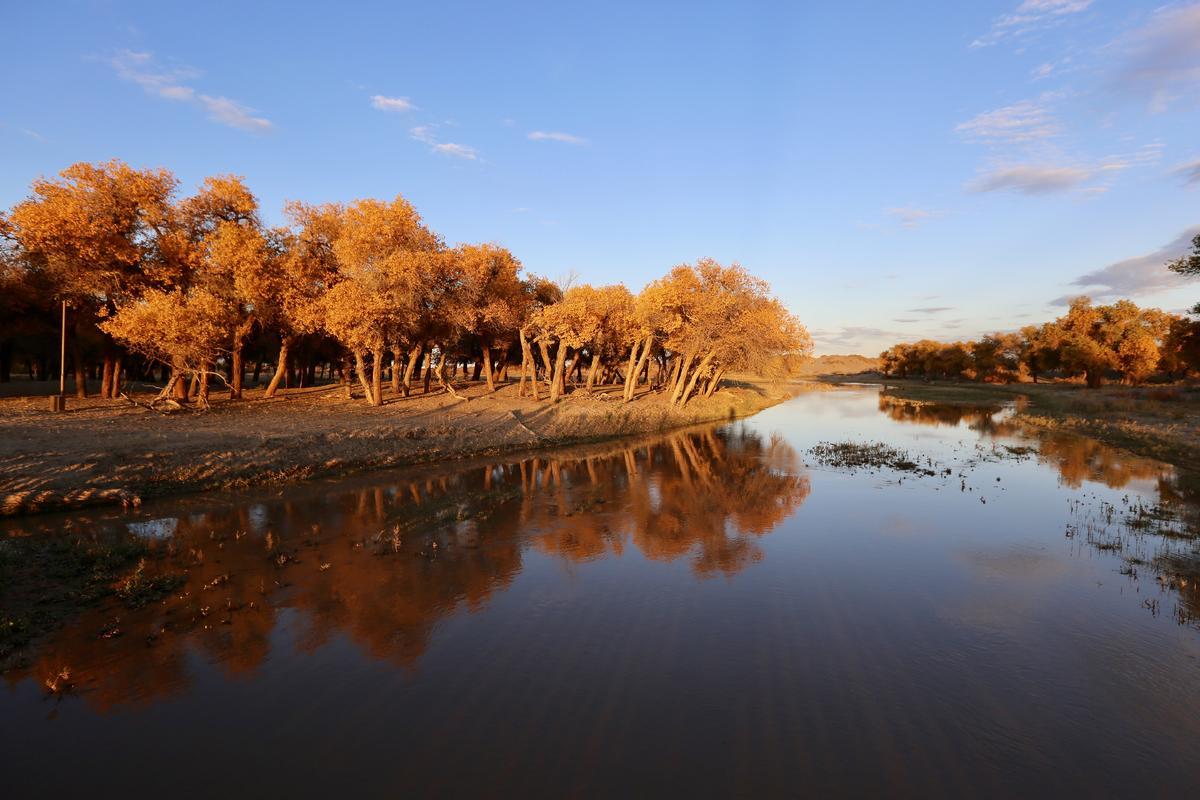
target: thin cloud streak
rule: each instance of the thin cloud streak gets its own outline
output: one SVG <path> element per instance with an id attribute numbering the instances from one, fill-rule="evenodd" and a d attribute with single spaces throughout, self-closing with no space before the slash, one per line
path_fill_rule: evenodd
<path id="1" fill-rule="evenodd" d="M 418 108 L 406 97 L 390 97 L 382 95 L 374 95 L 370 98 L 372 107 L 378 110 L 389 112 L 407 112 Z"/>
<path id="2" fill-rule="evenodd" d="M 1062 131 L 1061 126 L 1051 115 L 1043 102 L 1024 101 L 979 114 L 973 118 L 956 126 L 954 131 L 971 140 L 992 143 L 1024 143 L 1042 140 L 1060 135 Z"/>
<path id="3" fill-rule="evenodd" d="M 1186 229 L 1168 244 L 1148 254 L 1123 260 L 1082 275 L 1071 282 L 1072 286 L 1082 287 L 1085 293 L 1097 298 L 1116 298 L 1137 296 L 1175 288 L 1185 285 L 1188 279 L 1167 269 L 1166 263 L 1183 255 L 1190 251 L 1193 238 L 1200 233 L 1200 224 Z M 1073 296 L 1062 296 L 1051 302 L 1056 305 L 1067 305 Z"/>
<path id="4" fill-rule="evenodd" d="M 1191 162 L 1178 165 L 1172 170 L 1172 174 L 1182 177 L 1185 186 L 1200 186 L 1200 158 Z"/>
<path id="5" fill-rule="evenodd" d="M 1059 24 L 1072 15 L 1085 11 L 1092 5 L 1093 0 L 1024 0 L 1013 13 L 1004 15 L 996 19 L 988 33 L 974 40 L 971 44 L 972 48 L 991 46 L 1009 37 L 1020 37 Z"/>
<path id="6" fill-rule="evenodd" d="M 980 193 L 1000 191 L 1012 191 L 1028 195 L 1038 195 L 1064 191 L 1072 189 L 1093 177 L 1093 170 L 1077 167 L 1042 165 L 1016 165 L 997 168 L 976 178 L 966 186 L 969 191 Z"/>
<path id="7" fill-rule="evenodd" d="M 478 160 L 480 154 L 476 148 L 459 143 L 439 141 L 435 131 L 436 125 L 424 125 L 410 128 L 410 138 L 430 146 L 432 152 L 467 160 Z"/>
<path id="8" fill-rule="evenodd" d="M 255 115 L 253 109 L 227 97 L 199 93 L 192 87 L 183 82 L 200 77 L 200 72 L 188 67 L 169 68 L 158 65 L 152 53 L 127 50 L 121 50 L 108 61 L 120 79 L 138 85 L 149 94 L 173 101 L 195 105 L 205 110 L 210 120 L 238 129 L 261 134 L 272 129 L 273 125 L 269 120 Z"/>
<path id="9" fill-rule="evenodd" d="M 1146 99 L 1152 112 L 1159 113 L 1167 110 L 1170 105 L 1184 97 L 1195 95 L 1200 89 L 1200 2 L 1181 6 L 1170 6 L 1158 9 L 1144 26 L 1115 44 L 1114 48 L 1125 56 L 1110 76 L 1110 83 L 1119 90 Z"/>
<path id="10" fill-rule="evenodd" d="M 579 145 L 588 144 L 588 139 L 564 132 L 552 131 L 532 131 L 527 136 L 528 139 L 535 141 L 551 141 Z"/>

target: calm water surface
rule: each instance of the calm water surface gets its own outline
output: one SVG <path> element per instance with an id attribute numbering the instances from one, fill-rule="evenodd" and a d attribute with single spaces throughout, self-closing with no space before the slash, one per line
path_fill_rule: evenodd
<path id="1" fill-rule="evenodd" d="M 242 495 L 209 495 L 152 504 L 139 510 L 44 517 L 6 523 L 4 534 L 145 538 L 164 556 L 146 568 L 187 576 L 167 599 L 134 610 L 116 603 L 89 609 L 36 646 L 27 665 L 7 673 L 0 694 L 0 779 L 5 797 L 154 795 L 200 797 L 369 796 L 1130 796 L 1183 796 L 1200 788 L 1200 598 L 1194 586 L 1157 569 L 1195 553 L 1195 543 L 1176 534 L 1195 522 L 1186 484 L 1168 466 L 1122 454 L 1085 439 L 1024 433 L 999 413 L 901 403 L 863 389 L 807 394 L 746 421 L 634 442 L 542 453 L 519 460 L 387 473 Z M 883 441 L 908 452 L 936 475 L 820 466 L 807 451 L 818 441 Z M 50 697 L 42 683 L 66 665 L 75 689 Z"/>

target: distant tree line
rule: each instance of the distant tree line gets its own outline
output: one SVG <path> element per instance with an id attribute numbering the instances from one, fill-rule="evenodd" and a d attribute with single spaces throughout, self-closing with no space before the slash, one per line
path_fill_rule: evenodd
<path id="1" fill-rule="evenodd" d="M 194 196 L 177 198 L 178 180 L 166 169 L 138 169 L 115 162 L 74 164 L 52 179 L 34 181 L 28 198 L 0 217 L 0 382 L 22 365 L 33 379 L 57 375 L 59 304 L 66 301 L 70 328 L 68 356 L 77 394 L 86 395 L 88 377 L 99 381 L 101 397 L 117 398 L 128 380 L 163 383 L 159 399 L 207 402 L 213 381 L 227 386 L 231 398 L 241 398 L 248 372 L 255 383 L 271 375 L 263 395 L 272 397 L 279 389 L 337 380 L 378 406 L 386 390 L 407 397 L 421 383 L 456 394 L 455 379 L 483 380 L 491 391 L 516 374 L 520 394 L 555 401 L 568 391 L 616 383 L 630 401 L 641 384 L 663 389 L 675 405 L 715 393 L 729 370 L 758 372 L 810 353 L 810 335 L 760 281 L 735 264 L 727 267 L 707 259 L 674 268 L 635 295 L 623 285 L 561 287 L 547 278 L 526 274 L 511 252 L 495 244 L 448 246 L 403 198 L 323 204 L 287 203 L 283 227 L 264 226 L 256 198 L 238 176 L 208 177 Z"/>
<path id="2" fill-rule="evenodd" d="M 1126 299 L 1110 305 L 1095 305 L 1088 297 L 1074 299 L 1065 315 L 1041 325 L 1027 326 L 1018 332 L 996 333 L 971 341 L 946 343 L 930 340 L 895 345 L 881 354 L 881 371 L 890 376 L 950 379 L 961 378 L 990 382 L 1036 381 L 1050 375 L 1082 380 L 1090 387 L 1099 387 L 1108 377 L 1136 385 L 1156 375 L 1172 381 L 1200 371 L 1200 322 L 1160 310 L 1141 308 Z M 1195 247 L 1200 255 L 1200 236 Z"/>

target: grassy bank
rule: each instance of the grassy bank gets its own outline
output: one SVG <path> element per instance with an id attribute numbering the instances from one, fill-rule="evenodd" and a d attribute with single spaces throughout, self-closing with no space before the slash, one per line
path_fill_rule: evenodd
<path id="1" fill-rule="evenodd" d="M 45 398 L 0 398 L 0 516 L 109 504 L 135 505 L 147 498 L 180 493 L 273 484 L 409 464 L 465 458 L 659 432 L 692 424 L 743 417 L 788 398 L 797 388 L 754 382 L 735 382 L 712 397 L 695 399 L 683 409 L 672 407 L 662 393 L 644 393 L 630 403 L 622 403 L 620 387 L 574 393 L 555 406 L 518 397 L 512 384 L 491 395 L 478 383 L 460 391 L 465 401 L 440 393 L 389 398 L 380 408 L 347 398 L 338 386 L 287 391 L 267 400 L 250 391 L 244 401 L 215 400 L 210 411 L 151 412 L 124 401 L 70 400 L 66 414 L 48 413 Z"/>
<path id="2" fill-rule="evenodd" d="M 925 382 L 920 380 L 884 378 L 877 376 L 860 375 L 825 378 L 826 382 L 841 383 L 849 381 L 882 384 L 889 394 L 916 401 L 976 405 L 1017 401 L 1017 418 L 1021 421 L 1042 428 L 1074 431 L 1139 454 L 1165 461 L 1190 470 L 1200 470 L 1200 388 L 1179 386 L 1151 387 L 1108 386 L 1093 390 L 1076 384 L 1057 383 L 987 384 L 964 382 Z"/>

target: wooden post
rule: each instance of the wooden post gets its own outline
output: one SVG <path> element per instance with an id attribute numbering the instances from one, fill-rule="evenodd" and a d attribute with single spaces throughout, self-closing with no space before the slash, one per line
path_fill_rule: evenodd
<path id="1" fill-rule="evenodd" d="M 60 347 L 60 383 L 58 395 L 50 397 L 50 411 L 56 413 L 65 411 L 65 371 L 67 304 L 63 299 L 62 304 L 61 338 Z"/>

